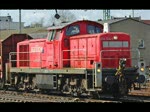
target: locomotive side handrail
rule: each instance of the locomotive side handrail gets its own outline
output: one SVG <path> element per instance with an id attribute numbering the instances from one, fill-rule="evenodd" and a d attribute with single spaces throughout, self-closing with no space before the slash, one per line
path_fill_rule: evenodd
<path id="1" fill-rule="evenodd" d="M 19 52 L 19 53 L 18 52 L 11 52 L 9 53 L 9 61 L 11 64 L 12 62 L 17 62 L 17 57 L 16 57 L 16 60 L 14 60 L 12 59 L 12 56 L 16 55 L 17 56 L 17 54 L 24 54 L 24 53 L 31 54 L 31 53 L 35 53 L 35 52 Z M 29 60 L 19 60 L 19 62 L 39 62 L 40 63 L 40 67 L 37 68 L 41 68 L 42 67 L 41 65 L 42 65 L 42 61 L 46 61 L 46 60 L 42 60 L 42 56 L 41 55 L 42 53 L 41 52 L 38 52 L 40 56 L 40 59 L 39 60 L 30 60 L 30 59 Z M 28 66 L 30 68 L 30 64 Z M 37 53 L 37 52 L 36 52 Z M 17 66 L 17 65 L 16 66 Z"/>
<path id="2" fill-rule="evenodd" d="M 85 60 L 85 68 L 86 66 L 86 53 L 85 54 L 85 59 L 64 59 L 63 56 L 64 52 L 71 52 L 78 51 L 76 52 L 81 51 L 85 51 L 85 52 L 87 51 L 84 49 L 76 49 L 72 50 L 63 50 L 62 53 L 62 68 L 63 66 L 63 61 L 70 60 L 70 61 L 73 60 Z"/>
<path id="3" fill-rule="evenodd" d="M 76 49 L 72 50 L 63 50 L 62 53 L 62 62 L 64 61 L 70 60 L 71 61 L 75 61 L 73 60 L 79 61 L 83 60 L 85 63 L 85 68 L 87 68 L 87 58 L 90 58 L 88 57 L 87 56 L 87 50 L 85 49 Z M 69 58 L 71 59 L 64 59 L 63 57 L 63 53 L 66 52 L 79 52 L 80 51 L 84 51 L 85 53 L 85 55 L 83 57 L 79 56 L 81 57 L 77 56 L 72 56 L 75 58 L 73 59 Z M 94 57 L 89 57 L 92 58 L 96 58 L 96 55 L 92 56 Z M 62 63 L 62 67 L 63 67 L 63 63 Z M 77 59 L 76 60 L 76 58 L 77 58 Z"/>
<path id="4" fill-rule="evenodd" d="M 102 54 L 103 52 L 107 52 L 107 51 L 114 52 L 114 51 L 119 51 L 122 52 L 122 51 L 137 51 L 138 52 L 138 55 L 139 56 L 138 59 L 140 59 L 142 57 L 140 56 L 140 51 L 138 49 L 131 49 L 131 50 L 102 50 L 100 51 L 100 59 L 118 59 L 118 58 L 102 58 Z M 127 59 L 131 59 L 131 58 L 127 58 Z M 133 59 L 133 58 L 132 59 Z"/>
<path id="5" fill-rule="evenodd" d="M 139 60 L 140 60 L 141 56 L 139 49 L 133 48 L 132 48 L 128 50 L 124 49 L 112 50 L 101 50 L 100 53 L 100 58 L 101 62 L 103 60 L 109 60 L 109 61 L 121 58 L 132 59 L 132 62 L 131 63 L 135 65 L 136 62 L 136 65 Z M 128 51 L 132 54 L 130 54 L 129 58 L 128 56 L 123 57 L 123 55 L 120 57 L 103 57 L 103 53 L 106 52 L 123 52 L 121 53 L 126 52 Z M 133 53 L 133 52 L 137 52 L 137 54 L 136 55 L 131 53 Z M 133 60 L 134 58 L 134 62 Z M 136 57 L 133 57 L 134 56 Z"/>

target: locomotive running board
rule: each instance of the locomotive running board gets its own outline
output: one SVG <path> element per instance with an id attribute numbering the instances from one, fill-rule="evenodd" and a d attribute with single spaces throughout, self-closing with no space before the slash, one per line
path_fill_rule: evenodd
<path id="1" fill-rule="evenodd" d="M 19 68 L 13 67 L 11 68 L 10 69 L 10 73 L 22 73 L 37 74 L 42 74 L 40 73 L 45 74 L 85 74 L 87 70 L 86 68 L 80 69 L 82 68 L 76 69 L 66 69 L 68 68 L 60 69 L 55 69 L 51 70 L 38 68 Z"/>

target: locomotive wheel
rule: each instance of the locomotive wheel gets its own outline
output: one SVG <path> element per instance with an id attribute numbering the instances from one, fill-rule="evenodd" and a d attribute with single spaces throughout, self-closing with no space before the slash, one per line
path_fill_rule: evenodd
<path id="1" fill-rule="evenodd" d="M 73 95 L 71 96 L 76 96 L 81 97 L 83 94 L 87 94 L 86 90 L 84 88 L 76 87 L 73 89 L 72 88 L 72 93 Z"/>
<path id="2" fill-rule="evenodd" d="M 71 89 L 68 84 L 66 84 L 63 86 L 63 90 L 62 90 L 64 94 L 70 94 L 71 93 Z"/>
<path id="3" fill-rule="evenodd" d="M 93 92 L 90 92 L 92 98 L 95 99 L 100 99 L 100 95 L 99 92 L 95 91 L 91 91 Z"/>
<path id="4" fill-rule="evenodd" d="M 66 83 L 63 87 L 62 93 L 65 94 L 69 94 L 74 97 L 75 96 L 80 96 L 81 94 L 81 93 L 80 89 L 76 87 L 72 88 L 70 88 L 72 87 L 67 84 Z"/>

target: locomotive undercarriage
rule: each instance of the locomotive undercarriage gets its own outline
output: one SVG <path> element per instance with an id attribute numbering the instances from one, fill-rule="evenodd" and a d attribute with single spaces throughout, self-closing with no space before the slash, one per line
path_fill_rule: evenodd
<path id="1" fill-rule="evenodd" d="M 86 70 L 88 69 L 80 70 L 81 71 L 77 70 L 71 72 L 73 73 L 68 73 L 69 71 L 69 69 L 68 69 L 61 71 L 53 71 L 53 73 L 49 74 L 50 71 L 47 71 L 47 73 L 44 73 L 43 69 L 41 69 L 42 73 L 41 71 L 41 74 L 33 73 L 28 69 L 29 73 L 28 74 L 23 71 L 25 69 L 15 69 L 15 67 L 13 71 L 13 69 L 10 70 L 12 71 L 9 79 L 12 79 L 5 82 L 5 88 L 12 87 L 13 87 L 17 90 L 30 91 L 34 91 L 45 92 L 47 93 L 56 91 L 64 94 L 70 94 L 74 96 L 79 96 L 83 94 L 91 95 L 91 92 L 97 92 L 97 89 L 98 91 L 98 93 L 113 94 L 114 97 L 121 95 L 127 95 L 129 91 L 132 87 L 135 81 L 136 83 L 136 79 L 138 76 L 137 69 L 135 68 L 132 69 L 128 68 L 123 71 L 124 76 L 115 76 L 115 74 L 117 70 L 115 69 L 102 69 L 102 88 L 100 89 L 99 90 L 95 87 L 93 73 L 93 69 Z M 62 72 L 62 74 L 56 73 L 58 72 Z M 13 72 L 15 71 L 19 71 L 17 72 Z M 78 71 L 79 73 L 76 72 Z"/>
<path id="2" fill-rule="evenodd" d="M 67 75 L 65 76 L 64 74 L 63 76 L 58 78 L 59 83 L 58 84 L 58 90 L 62 92 L 64 94 L 70 94 L 74 96 L 78 96 L 83 93 L 86 93 L 86 81 L 84 75 L 69 75 L 71 76 Z"/>
<path id="3" fill-rule="evenodd" d="M 88 75 L 88 79 L 86 80 L 84 75 L 48 75 L 55 77 L 52 82 L 53 82 L 52 85 L 48 84 L 43 84 L 43 82 L 37 81 L 40 79 L 35 77 L 37 76 L 34 74 L 27 74 L 29 75 L 23 74 L 13 74 L 12 76 L 11 87 L 13 87 L 17 90 L 28 91 L 35 91 L 38 89 L 39 92 L 45 93 L 57 92 L 65 94 L 70 94 L 73 96 L 79 96 L 83 94 L 90 95 L 92 94 L 88 90 L 92 89 L 94 90 L 93 84 L 92 80 L 93 82 L 92 74 L 90 74 Z M 102 93 L 107 94 L 113 94 L 114 98 L 115 97 L 122 95 L 127 95 L 129 91 L 129 90 L 134 82 L 133 80 L 136 78 L 132 77 L 118 77 L 111 76 L 111 78 L 113 77 L 113 80 L 117 80 L 111 84 L 106 82 L 106 78 L 107 79 L 109 75 L 103 74 L 104 78 L 103 79 Z M 41 75 L 41 77 L 46 77 L 45 76 L 45 75 Z M 55 79 L 57 76 L 57 82 L 56 79 Z M 42 78 L 44 79 L 46 78 Z M 38 83 L 39 82 L 41 83 Z"/>
<path id="4" fill-rule="evenodd" d="M 65 74 L 61 75 L 63 74 L 24 74 L 22 73 L 18 74 L 14 73 L 12 74 L 11 75 L 11 80 L 5 82 L 5 89 L 9 89 L 11 87 L 16 88 L 14 89 L 19 91 L 19 90 L 28 92 L 31 91 L 38 91 L 43 93 L 44 92 L 48 93 L 50 92 L 57 91 L 64 94 L 70 94 L 74 96 L 78 96 L 83 93 L 86 93 L 86 84 L 85 76 L 82 74 L 71 75 Z M 48 82 L 45 82 L 45 80 L 47 77 Z"/>
<path id="5" fill-rule="evenodd" d="M 35 79 L 36 81 L 35 76 L 34 74 L 20 74 L 14 73 L 12 74 L 11 75 L 9 80 L 6 80 L 6 81 L 3 88 L 6 89 L 12 88 L 13 86 L 14 89 L 20 91 L 18 90 L 27 91 L 34 90 L 36 87 L 35 81 L 36 83 Z"/>
<path id="6" fill-rule="evenodd" d="M 53 70 L 34 68 L 16 68 L 14 67 L 10 69 L 10 72 L 7 72 L 5 79 L 4 86 L 5 89 L 7 89 L 10 87 L 12 87 L 16 89 L 16 90 L 29 91 L 40 91 L 45 93 L 46 92 L 59 92 L 65 94 L 71 94 L 75 96 L 78 95 L 85 94 L 83 93 L 89 94 L 88 89 L 94 89 L 93 84 L 93 76 L 92 69 L 88 70 L 84 68 L 82 69 L 69 69 L 67 68 L 63 69 Z"/>

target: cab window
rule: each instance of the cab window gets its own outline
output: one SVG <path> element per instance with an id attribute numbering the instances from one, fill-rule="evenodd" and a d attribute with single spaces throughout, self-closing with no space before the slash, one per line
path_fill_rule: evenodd
<path id="1" fill-rule="evenodd" d="M 99 27 L 92 25 L 87 25 L 87 31 L 89 34 L 100 33 L 101 33 L 101 29 Z"/>
<path id="2" fill-rule="evenodd" d="M 129 47 L 129 45 L 128 41 L 103 41 L 103 48 L 110 47 L 108 48 L 112 47 L 119 48 L 123 47 L 124 48 Z"/>
<path id="3" fill-rule="evenodd" d="M 56 33 L 54 40 L 59 40 L 61 34 L 61 30 L 58 30 Z"/>
<path id="4" fill-rule="evenodd" d="M 48 37 L 47 39 L 50 41 L 55 39 L 54 38 L 56 34 L 56 30 L 51 30 L 50 32 L 49 30 Z"/>
<path id="5" fill-rule="evenodd" d="M 72 26 L 68 26 L 66 30 L 66 35 L 69 36 L 75 35 L 80 33 L 79 25 L 76 25 Z"/>

